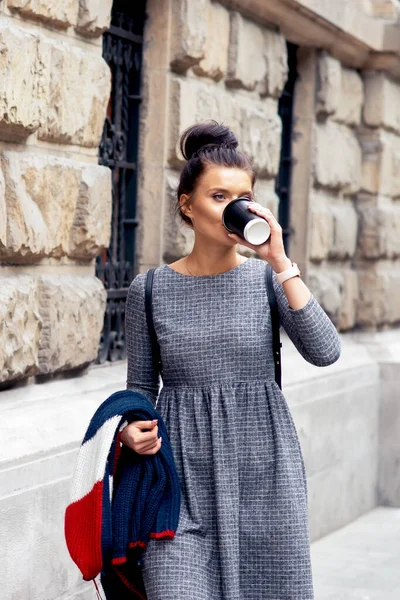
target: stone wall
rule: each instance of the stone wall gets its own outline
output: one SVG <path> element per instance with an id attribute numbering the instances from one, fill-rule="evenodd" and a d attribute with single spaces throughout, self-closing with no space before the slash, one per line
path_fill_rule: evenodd
<path id="1" fill-rule="evenodd" d="M 102 57 L 101 33 L 109 26 L 111 1 L 73 0 L 66 2 L 9 0 L 0 6 L 0 87 L 0 294 L 1 298 L 0 341 L 0 383 L 34 375 L 42 375 L 84 366 L 96 358 L 105 305 L 105 290 L 94 274 L 94 258 L 109 244 L 111 215 L 111 179 L 109 169 L 98 165 L 97 154 L 105 117 L 111 82 L 109 69 Z"/>
<path id="2" fill-rule="evenodd" d="M 310 163 L 312 183 L 309 204 L 310 216 L 309 235 L 309 282 L 311 288 L 335 323 L 341 330 L 353 328 L 357 321 L 358 277 L 353 265 L 357 247 L 358 221 L 355 199 L 361 184 L 361 149 L 357 134 L 360 123 L 364 96 L 362 79 L 356 70 L 343 67 L 339 61 L 325 52 L 319 52 L 316 58 L 315 114 L 313 121 L 313 143 Z"/>
<path id="3" fill-rule="evenodd" d="M 337 59 L 324 52 L 319 52 L 316 59 L 315 111 L 311 165 L 312 181 L 309 204 L 308 269 L 310 287 L 341 331 L 356 328 L 379 328 L 400 322 L 400 307 L 398 300 L 400 289 L 400 202 L 400 115 L 398 107 L 400 98 L 400 85 L 381 72 L 358 71 L 344 67 Z"/>
<path id="4" fill-rule="evenodd" d="M 173 210 L 176 199 L 175 195 L 179 172 L 183 164 L 177 145 L 180 133 L 187 127 L 195 122 L 212 118 L 229 125 L 237 135 L 241 148 L 253 159 L 258 178 L 256 190 L 257 201 L 277 212 L 278 200 L 274 191 L 275 179 L 278 174 L 281 139 L 281 123 L 278 113 L 278 100 L 287 78 L 287 59 L 286 42 L 282 35 L 253 22 L 219 4 L 205 0 L 196 3 L 174 2 L 170 54 L 169 95 L 165 223 L 162 257 L 165 262 L 173 261 L 191 250 L 193 238 L 192 230 L 173 218 Z M 248 255 L 250 251 L 245 247 L 241 247 L 242 252 Z"/>

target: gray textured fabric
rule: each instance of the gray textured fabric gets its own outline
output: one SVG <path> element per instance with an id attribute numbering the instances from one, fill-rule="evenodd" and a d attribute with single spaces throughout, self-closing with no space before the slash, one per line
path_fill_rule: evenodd
<path id="1" fill-rule="evenodd" d="M 164 373 L 162 389 L 159 393 L 158 375 L 152 368 L 151 346 L 145 318 L 144 295 L 145 274 L 137 275 L 130 286 L 126 308 L 126 327 L 128 362 L 127 387 L 145 394 L 160 413 L 167 427 L 182 488 L 182 502 L 179 523 L 174 540 L 150 540 L 141 560 L 148 600 L 313 600 L 313 592 L 309 545 L 306 474 L 296 430 L 286 402 L 274 379 L 270 315 L 265 283 L 266 262 L 253 258 L 225 273 L 209 276 L 186 276 L 163 264 L 155 272 L 153 292 L 154 323 L 160 346 Z M 340 343 L 335 328 L 313 296 L 303 309 L 290 310 L 283 288 L 274 281 L 282 325 L 302 355 L 311 363 L 322 366 L 334 362 L 340 354 Z"/>

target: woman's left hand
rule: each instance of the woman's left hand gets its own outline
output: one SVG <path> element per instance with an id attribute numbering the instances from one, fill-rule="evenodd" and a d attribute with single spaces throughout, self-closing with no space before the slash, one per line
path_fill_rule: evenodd
<path id="1" fill-rule="evenodd" d="M 249 201 L 248 207 L 250 211 L 265 219 L 268 223 L 270 227 L 270 236 L 266 242 L 260 245 L 254 245 L 248 242 L 243 238 L 236 234 L 228 234 L 231 238 L 236 240 L 237 243 L 248 247 L 255 251 L 262 259 L 267 261 L 275 272 L 278 273 L 290 268 L 292 264 L 290 260 L 286 255 L 283 243 L 282 228 L 270 210 L 253 201 Z"/>

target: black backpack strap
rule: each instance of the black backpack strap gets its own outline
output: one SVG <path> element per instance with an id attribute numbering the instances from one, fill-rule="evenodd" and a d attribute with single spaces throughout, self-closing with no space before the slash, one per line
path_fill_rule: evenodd
<path id="1" fill-rule="evenodd" d="M 266 274 L 266 284 L 270 308 L 272 328 L 273 348 L 273 354 L 275 370 L 275 380 L 280 389 L 282 389 L 281 378 L 281 349 L 282 345 L 280 341 L 280 326 L 278 306 L 273 285 L 273 271 L 270 265 L 267 263 Z"/>
<path id="2" fill-rule="evenodd" d="M 160 350 L 154 326 L 153 318 L 152 303 L 152 291 L 155 268 L 152 268 L 148 270 L 146 277 L 145 294 L 145 305 L 146 319 L 151 341 L 153 361 L 154 361 L 154 367 L 156 371 L 162 373 L 162 368 L 161 361 Z"/>

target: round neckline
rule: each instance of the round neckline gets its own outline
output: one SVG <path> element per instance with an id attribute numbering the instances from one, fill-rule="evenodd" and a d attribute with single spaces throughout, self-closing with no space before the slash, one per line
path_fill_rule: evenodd
<path id="1" fill-rule="evenodd" d="M 206 275 L 186 275 L 177 271 L 167 264 L 163 265 L 170 271 L 179 276 L 189 279 L 197 279 L 212 278 L 221 277 L 228 274 L 233 272 L 241 268 L 251 260 L 250 258 L 246 258 L 246 260 L 232 268 L 222 273 Z"/>

